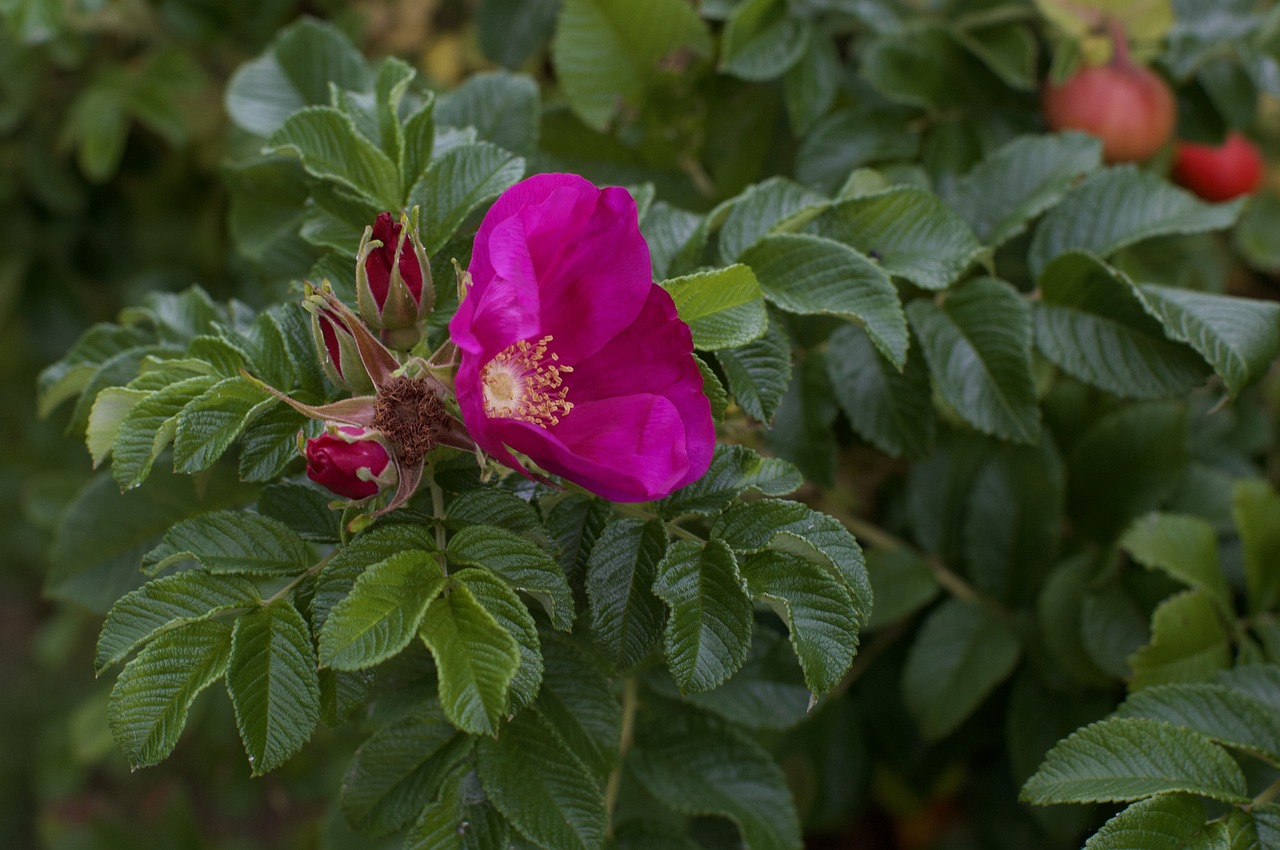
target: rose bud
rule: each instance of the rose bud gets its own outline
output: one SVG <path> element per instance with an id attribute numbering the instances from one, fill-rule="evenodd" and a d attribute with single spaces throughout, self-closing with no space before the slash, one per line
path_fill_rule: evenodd
<path id="1" fill-rule="evenodd" d="M 369 327 L 380 330 L 382 341 L 395 350 L 409 350 L 422 336 L 422 324 L 432 307 L 433 291 L 429 262 L 418 233 L 418 215 L 415 207 L 412 221 L 402 214 L 400 223 L 393 222 L 390 212 L 380 213 L 372 227 L 366 227 L 357 255 L 356 282 L 357 303 L 361 317 Z"/>
<path id="2" fill-rule="evenodd" d="M 375 386 L 361 357 L 352 322 L 358 322 L 358 318 L 348 310 L 342 313 L 334 309 L 322 298 L 315 295 L 315 290 L 308 288 L 309 295 L 302 304 L 312 316 L 312 336 L 325 374 L 337 386 L 358 395 L 372 395 L 375 391 Z"/>
<path id="3" fill-rule="evenodd" d="M 338 495 L 354 500 L 362 500 L 375 495 L 384 489 L 394 487 L 397 481 L 396 469 L 381 435 L 377 431 L 328 422 L 325 433 L 306 441 L 305 450 L 308 477 Z"/>

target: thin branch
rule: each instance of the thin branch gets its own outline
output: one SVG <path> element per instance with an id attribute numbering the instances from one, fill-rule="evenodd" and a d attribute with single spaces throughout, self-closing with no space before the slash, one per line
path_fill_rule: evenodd
<path id="1" fill-rule="evenodd" d="M 638 704 L 638 682 L 633 676 L 624 680 L 622 699 L 622 720 L 617 763 L 609 775 L 605 795 L 607 823 L 607 837 L 613 838 L 614 816 L 620 790 L 625 758 L 633 743 L 635 717 Z"/>

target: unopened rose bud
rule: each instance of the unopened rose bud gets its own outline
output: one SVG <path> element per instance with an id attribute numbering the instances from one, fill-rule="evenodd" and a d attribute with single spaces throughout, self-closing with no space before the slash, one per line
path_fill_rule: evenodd
<path id="1" fill-rule="evenodd" d="M 313 338 L 325 373 L 334 384 L 358 395 L 372 395 L 375 387 L 362 362 L 354 336 L 339 317 L 324 309 L 311 310 Z"/>
<path id="2" fill-rule="evenodd" d="M 389 212 L 380 213 L 372 227 L 367 226 L 357 254 L 356 283 L 357 303 L 361 317 L 369 327 L 380 330 L 382 341 L 395 350 L 409 350 L 421 337 L 422 324 L 433 305 L 433 290 L 429 262 L 418 232 L 418 213 L 415 207 L 412 217 L 402 216 L 399 223 L 394 222 Z"/>
<path id="3" fill-rule="evenodd" d="M 305 450 L 308 477 L 338 495 L 354 500 L 366 499 L 397 484 L 397 471 L 382 437 L 378 432 L 358 427 L 329 423 L 324 434 L 306 441 Z"/>

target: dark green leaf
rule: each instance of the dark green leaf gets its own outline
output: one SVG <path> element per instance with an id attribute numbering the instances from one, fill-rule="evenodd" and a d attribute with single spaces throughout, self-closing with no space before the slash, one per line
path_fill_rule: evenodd
<path id="1" fill-rule="evenodd" d="M 1194 840 L 1204 832 L 1206 815 L 1203 802 L 1190 794 L 1167 793 L 1134 803 L 1113 817 L 1093 836 L 1085 843 L 1085 850 L 1178 850 L 1195 846 Z"/>
<path id="2" fill-rule="evenodd" d="M 410 191 L 408 203 L 421 208 L 421 235 L 426 252 L 430 255 L 442 249 L 472 212 L 514 184 L 524 176 L 526 161 L 486 141 L 453 147 L 434 158 Z"/>
<path id="3" fill-rule="evenodd" d="M 546 610 L 556 627 L 567 630 L 575 617 L 572 594 L 560 565 L 541 547 L 504 529 L 488 526 L 469 526 L 457 532 L 449 542 L 447 552 L 449 561 L 493 571 L 516 589 L 532 595 Z"/>
<path id="4" fill-rule="evenodd" d="M 716 355 L 725 373 L 730 391 L 743 411 L 759 422 L 769 424 L 791 380 L 791 346 L 785 332 L 778 328 L 776 322 L 771 322 L 765 336 L 740 348 L 717 351 Z"/>
<path id="5" fill-rule="evenodd" d="M 1157 684 L 1211 680 L 1216 672 L 1226 668 L 1230 662 L 1229 638 L 1213 599 L 1202 591 L 1189 591 L 1166 599 L 1153 613 L 1151 642 L 1134 653 L 1128 661 L 1134 672 L 1128 686 L 1132 692 Z"/>
<path id="6" fill-rule="evenodd" d="M 674 518 L 683 515 L 710 516 L 722 510 L 737 497 L 748 491 L 754 491 L 766 496 L 786 496 L 804 484 L 797 468 L 783 460 L 763 457 L 746 446 L 719 444 L 707 472 L 697 481 L 679 490 L 658 503 L 657 508 L 660 515 L 666 518 Z"/>
<path id="7" fill-rule="evenodd" d="M 1165 721 L 1194 730 L 1223 745 L 1259 753 L 1271 759 L 1280 758 L 1280 718 L 1272 707 L 1239 691 L 1223 685 L 1206 683 L 1185 683 L 1153 686 L 1134 693 L 1117 710 L 1116 717 L 1141 717 Z"/>
<path id="8" fill-rule="evenodd" d="M 922 457 L 928 454 L 935 440 L 936 424 L 928 373 L 922 354 L 909 355 L 901 372 L 878 354 L 866 332 L 851 323 L 836 329 L 829 339 L 825 362 L 835 398 L 856 432 L 881 450 L 894 457 Z"/>
<path id="9" fill-rule="evenodd" d="M 664 607 L 653 592 L 658 566 L 667 549 L 667 536 L 663 524 L 657 520 L 646 522 L 638 519 L 620 518 L 609 523 L 600 534 L 587 561 L 585 586 L 591 617 L 591 628 L 594 641 L 617 670 L 628 670 L 642 662 L 663 632 Z"/>
<path id="10" fill-rule="evenodd" d="M 1280 498 L 1265 480 L 1246 479 L 1235 483 L 1232 492 L 1232 513 L 1243 547 L 1249 610 L 1255 612 L 1274 609 L 1280 602 L 1280 571 L 1273 568 L 1280 556 Z"/>
<path id="11" fill-rule="evenodd" d="M 379 206 L 392 209 L 400 208 L 402 200 L 399 172 L 396 164 L 370 140 L 359 133 L 350 117 L 331 107 L 307 107 L 291 115 L 271 136 L 270 145 L 275 150 L 287 149 L 296 152 L 308 172 L 318 178 L 337 182 Z"/>
<path id="12" fill-rule="evenodd" d="M 1162 570 L 1177 580 L 1195 588 L 1203 589 L 1220 606 L 1225 615 L 1232 613 L 1231 594 L 1220 568 L 1217 546 L 1217 536 L 1211 524 L 1197 517 L 1183 515 L 1154 513 L 1135 521 L 1125 532 L 1118 544 L 1136 560 L 1149 568 Z"/>
<path id="13" fill-rule="evenodd" d="M 143 570 L 153 573 L 185 560 L 196 560 L 211 572 L 262 574 L 299 572 L 307 567 L 309 558 L 305 545 L 298 535 L 281 522 L 262 515 L 239 511 L 218 511 L 184 520 L 173 526 L 159 545 L 143 557 Z"/>
<path id="14" fill-rule="evenodd" d="M 539 130 L 540 106 L 537 86 L 529 76 L 497 71 L 480 73 L 468 77 L 460 86 L 440 98 L 435 110 L 435 120 L 438 124 L 459 127 L 475 127 L 481 139 L 525 158 L 536 153 Z"/>

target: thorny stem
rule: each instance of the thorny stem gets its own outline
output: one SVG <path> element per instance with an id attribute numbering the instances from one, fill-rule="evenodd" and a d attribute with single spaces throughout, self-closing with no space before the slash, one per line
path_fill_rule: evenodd
<path id="1" fill-rule="evenodd" d="M 635 718 L 638 702 L 638 680 L 629 676 L 624 681 L 622 700 L 622 720 L 617 763 L 609 775 L 605 793 L 607 825 L 606 836 L 612 838 L 614 823 L 613 818 L 619 795 L 625 758 L 633 742 Z"/>

